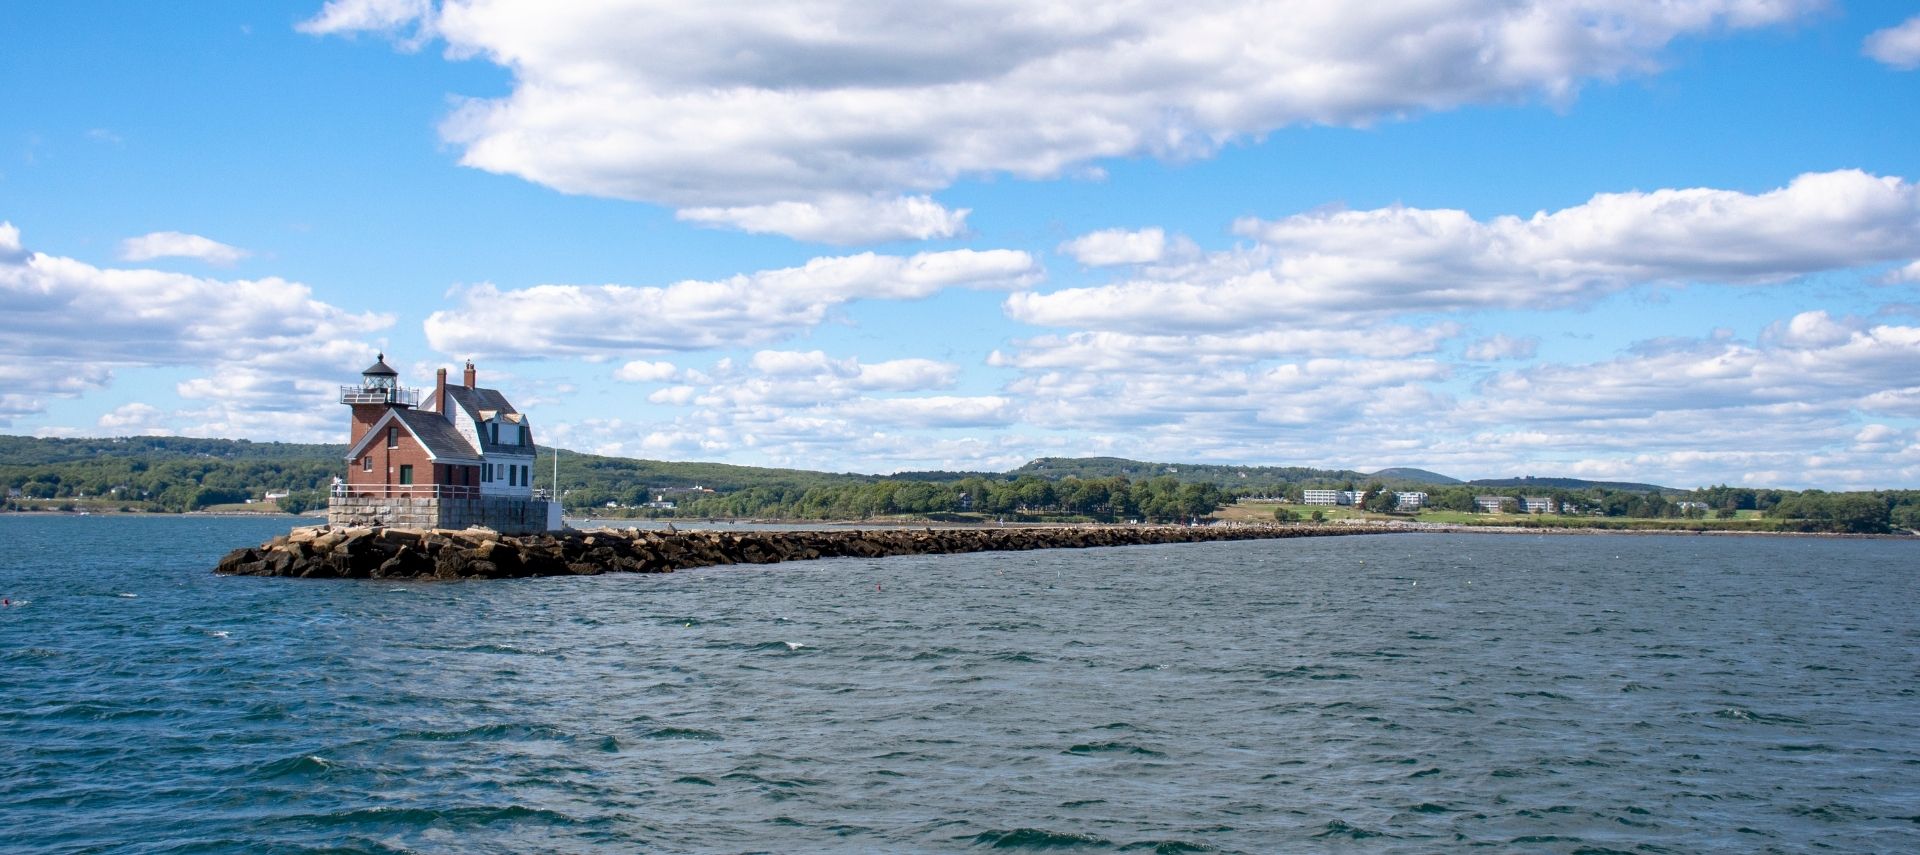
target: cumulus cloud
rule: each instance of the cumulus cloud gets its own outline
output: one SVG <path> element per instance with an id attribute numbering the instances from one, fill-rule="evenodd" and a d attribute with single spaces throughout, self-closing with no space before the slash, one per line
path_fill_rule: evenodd
<path id="1" fill-rule="evenodd" d="M 924 195 L 907 197 L 834 195 L 810 202 L 789 201 L 762 205 L 688 208 L 676 213 L 678 219 L 711 226 L 730 226 L 747 232 L 780 234 L 804 240 L 840 245 L 858 244 L 907 239 L 918 240 L 952 237 L 962 232 L 969 209 L 950 210 Z"/>
<path id="2" fill-rule="evenodd" d="M 46 396 L 71 396 L 107 384 L 118 368 L 185 367 L 219 371 L 218 379 L 199 382 L 233 387 L 246 372 L 285 378 L 307 377 L 329 368 L 356 367 L 372 354 L 363 338 L 393 324 L 390 315 L 351 312 L 316 300 L 306 285 L 279 279 L 221 280 L 148 269 L 101 268 L 78 260 L 21 250 L 18 229 L 0 224 L 0 366 L 0 379 L 16 398 L 11 406 L 15 415 L 41 410 Z M 245 403 L 255 411 L 268 412 L 280 406 L 325 407 L 327 380 L 315 379 L 291 403 L 268 394 Z M 265 435 L 288 435 L 268 424 Z"/>
<path id="3" fill-rule="evenodd" d="M 123 240 L 120 245 L 120 259 L 137 262 L 172 257 L 196 259 L 219 266 L 230 266 L 250 254 L 245 250 L 201 236 L 173 231 L 161 231 Z"/>
<path id="4" fill-rule="evenodd" d="M 761 461 L 814 468 L 840 468 L 857 459 L 875 468 L 897 467 L 918 461 L 950 465 L 962 451 L 1012 456 L 1007 439 L 957 441 L 943 432 L 971 428 L 1008 429 L 1018 418 L 1018 402 L 1002 395 L 963 395 L 950 392 L 960 376 L 958 365 L 918 357 L 866 362 L 854 356 L 838 357 L 819 350 L 760 350 L 742 362 L 724 358 L 706 370 L 682 369 L 678 375 L 691 381 L 658 389 L 648 396 L 649 403 L 678 410 L 662 423 L 587 424 L 580 440 L 590 448 L 621 453 L 699 455 L 721 457 L 749 454 Z"/>
<path id="5" fill-rule="evenodd" d="M 1915 261 L 1891 271 L 1881 280 L 1886 284 L 1909 283 L 1920 283 L 1920 261 Z"/>
<path id="6" fill-rule="evenodd" d="M 1155 227 L 1136 230 L 1112 229 L 1093 232 L 1061 244 L 1057 250 L 1088 266 L 1106 266 L 1143 263 L 1160 261 L 1166 253 L 1167 239 L 1163 229 Z"/>
<path id="7" fill-rule="evenodd" d="M 151 429 L 159 429 L 164 412 L 154 405 L 138 402 L 121 405 L 100 416 L 96 422 L 99 427 L 109 432 L 120 434 L 131 434 L 144 433 Z"/>
<path id="8" fill-rule="evenodd" d="M 684 281 L 663 287 L 548 285 L 505 291 L 488 284 L 463 290 L 458 307 L 433 313 L 424 324 L 431 346 L 446 353 L 518 357 L 575 356 L 598 359 L 648 353 L 679 352 L 768 342 L 823 322 L 831 309 L 857 299 L 921 299 L 948 287 L 1009 289 L 1031 284 L 1039 274 L 1038 265 L 1028 253 L 1006 250 L 957 250 L 902 256 L 864 254 L 813 259 L 803 266 L 744 274 L 718 281 Z"/>
<path id="9" fill-rule="evenodd" d="M 1490 361 L 1531 358 L 1537 351 L 1539 341 L 1536 336 L 1512 337 L 1503 334 L 1497 334 L 1477 340 L 1470 344 L 1465 351 L 1466 359 L 1478 361 Z"/>
<path id="10" fill-rule="evenodd" d="M 1481 390 L 1481 410 L 1490 417 L 1530 421 L 1628 419 L 1669 411 L 1703 413 L 1719 409 L 1770 407 L 1803 412 L 1898 411 L 1898 401 L 1920 394 L 1920 327 L 1872 324 L 1857 318 L 1836 318 L 1823 311 L 1810 311 L 1769 327 L 1757 344 L 1714 338 L 1689 341 L 1670 341 L 1605 362 L 1579 365 L 1542 365 L 1502 374 L 1488 381 Z"/>
<path id="11" fill-rule="evenodd" d="M 1801 175 L 1783 188 L 1757 194 L 1702 188 L 1601 194 L 1566 210 L 1478 221 L 1461 210 L 1401 208 L 1313 212 L 1271 221 L 1242 220 L 1235 229 L 1257 243 L 1211 254 L 1195 262 L 1149 267 L 1136 278 L 1110 285 L 1011 295 L 1004 306 L 1011 317 L 1031 324 L 1144 332 L 1223 332 L 1278 324 L 1348 322 L 1396 314 L 1484 308 L 1533 308 L 1571 305 L 1644 283 L 1704 281 L 1732 283 L 1774 282 L 1822 270 L 1844 269 L 1911 257 L 1920 252 L 1920 187 L 1903 179 L 1847 170 Z"/>
<path id="12" fill-rule="evenodd" d="M 678 368 L 671 363 L 663 361 L 634 360 L 623 365 L 614 372 L 615 379 L 627 382 L 659 382 L 674 379 L 678 374 Z"/>
<path id="13" fill-rule="evenodd" d="M 1662 51 L 1678 38 L 1794 21 L 1821 0 L 1588 0 L 1584 2 L 1463 0 L 1336 7 L 1310 0 L 1034 4 L 1010 0 L 900 4 L 832 0 L 795 6 L 621 0 L 556 5 L 525 0 L 448 0 L 435 12 L 416 2 L 334 0 L 301 28 L 316 33 L 374 32 L 444 38 L 450 58 L 483 58 L 510 71 L 514 88 L 504 97 L 467 99 L 442 123 L 442 136 L 462 149 L 461 163 L 575 193 L 643 200 L 699 212 L 697 220 L 777 231 L 790 228 L 850 241 L 860 224 L 823 224 L 841 213 L 825 200 L 858 196 L 911 199 L 974 175 L 1047 179 L 1085 169 L 1095 160 L 1123 156 L 1204 157 L 1232 141 L 1299 124 L 1360 125 L 1469 104 L 1570 99 L 1585 83 L 1656 71 Z"/>
<path id="14" fill-rule="evenodd" d="M 1896 26 L 1879 30 L 1869 35 L 1864 42 L 1863 51 L 1866 55 L 1886 65 L 1903 70 L 1912 70 L 1920 67 L 1920 16 L 1915 16 Z"/>
<path id="15" fill-rule="evenodd" d="M 1461 333 L 1455 324 L 1438 324 L 1422 328 L 1394 325 L 1355 329 L 1307 329 L 1214 335 L 1157 335 L 1091 331 L 1018 340 L 1012 350 L 992 352 L 987 360 L 990 365 L 1031 370 L 1192 374 L 1195 370 L 1245 365 L 1277 358 L 1365 355 L 1422 356 L 1439 349 L 1440 343 Z"/>
<path id="16" fill-rule="evenodd" d="M 374 32 L 392 37 L 398 46 L 407 51 L 417 50 L 432 32 L 432 0 L 329 0 L 313 18 L 297 23 L 296 30 L 311 35 L 329 35 Z"/>

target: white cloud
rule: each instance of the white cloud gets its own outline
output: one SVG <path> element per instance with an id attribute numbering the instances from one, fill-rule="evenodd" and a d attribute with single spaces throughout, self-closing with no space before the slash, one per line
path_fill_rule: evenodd
<path id="1" fill-rule="evenodd" d="M 1007 398 L 998 396 L 929 396 L 920 397 L 861 399 L 838 409 L 838 414 L 843 418 L 865 423 L 881 423 L 897 427 L 922 428 L 1005 426 L 1014 419 L 1014 402 Z"/>
<path id="2" fill-rule="evenodd" d="M 1905 70 L 1920 68 L 1920 16 L 1915 16 L 1896 26 L 1879 30 L 1869 35 L 1862 46 L 1866 55 L 1886 65 Z"/>
<path id="3" fill-rule="evenodd" d="M 730 226 L 747 232 L 780 234 L 799 239 L 839 245 L 858 244 L 907 239 L 919 240 L 952 237 L 961 233 L 969 210 L 951 211 L 925 195 L 901 197 L 834 195 L 811 202 L 780 202 L 763 205 L 680 209 L 677 219 L 713 226 Z"/>
<path id="4" fill-rule="evenodd" d="M 230 266 L 249 255 L 248 251 L 200 236 L 173 231 L 161 231 L 123 240 L 120 245 L 119 256 L 124 260 L 137 262 L 169 257 L 192 258 L 219 266 Z"/>
<path id="5" fill-rule="evenodd" d="M 45 396 L 73 396 L 107 384 L 119 368 L 188 367 L 214 372 L 212 377 L 188 382 L 239 389 L 247 376 L 257 375 L 307 383 L 302 387 L 256 387 L 262 395 L 243 404 L 261 414 L 291 408 L 313 413 L 330 411 L 333 377 L 314 376 L 330 370 L 358 370 L 372 354 L 364 338 L 393 324 L 392 317 L 373 313 L 355 313 L 315 300 L 308 286 L 280 279 L 221 280 L 148 269 L 99 268 L 78 260 L 21 251 L 17 228 L 0 224 L 0 366 L 0 380 L 14 397 L 6 410 L 16 415 L 42 410 Z M 252 425 L 251 435 L 287 436 L 306 422 Z M 293 400 L 273 396 L 281 392 L 298 394 Z"/>
<path id="6" fill-rule="evenodd" d="M 1008 428 L 1018 417 L 1018 401 L 999 395 L 926 394 L 951 388 L 960 376 L 958 366 L 930 359 L 908 358 L 868 362 L 855 357 L 835 357 L 823 351 L 761 350 L 739 363 L 724 358 L 705 371 L 681 370 L 681 376 L 698 376 L 701 381 L 660 388 L 647 397 L 652 404 L 685 409 L 664 422 L 652 424 L 593 425 L 589 447 L 632 453 L 702 455 L 712 458 L 750 453 L 757 459 L 782 465 L 837 468 L 856 458 L 875 468 L 896 467 L 934 458 L 950 463 L 957 447 L 940 432 L 966 428 Z M 1005 441 L 996 440 L 973 450 L 991 447 L 1008 454 Z"/>
<path id="7" fill-rule="evenodd" d="M 1466 359 L 1478 361 L 1493 361 L 1509 359 L 1523 359 L 1533 357 L 1537 351 L 1539 341 L 1536 336 L 1512 337 L 1503 334 L 1497 334 L 1477 340 L 1469 345 L 1465 351 Z"/>
<path id="8" fill-rule="evenodd" d="M 615 379 L 627 382 L 659 382 L 674 379 L 678 374 L 678 368 L 670 362 L 635 360 L 626 363 L 614 372 Z"/>
<path id="9" fill-rule="evenodd" d="M 1657 412 L 1690 412 L 1703 422 L 1725 420 L 1712 411 L 1759 407 L 1803 413 L 1885 412 L 1902 399 L 1920 395 L 1920 327 L 1869 324 L 1857 318 L 1838 319 L 1816 310 L 1769 327 L 1758 344 L 1716 339 L 1662 342 L 1607 362 L 1579 365 L 1541 365 L 1499 375 L 1482 388 L 1479 409 L 1488 418 L 1540 423 L 1561 420 L 1635 419 Z"/>
<path id="10" fill-rule="evenodd" d="M 1911 283 L 1920 283 L 1920 261 L 1915 261 L 1891 271 L 1881 280 L 1886 284 Z"/>
<path id="11" fill-rule="evenodd" d="M 140 433 L 160 425 L 162 412 L 159 408 L 145 403 L 136 402 L 122 405 L 100 416 L 97 422 L 97 426 L 110 432 L 119 433 Z"/>
<path id="12" fill-rule="evenodd" d="M 1029 284 L 1038 276 L 1038 266 L 1027 253 L 1007 250 L 955 250 L 902 257 L 868 254 L 813 259 L 803 266 L 745 274 L 718 281 L 685 281 L 663 287 L 543 285 L 507 292 L 487 284 L 463 290 L 458 308 L 435 312 L 424 322 L 428 341 L 439 351 L 455 354 L 529 357 L 574 356 L 598 359 L 645 353 L 678 352 L 768 342 L 823 322 L 832 308 L 860 299 L 919 299 L 949 287 L 1009 289 Z"/>
<path id="13" fill-rule="evenodd" d="M 1041 336 L 1016 342 L 1010 352 L 995 351 L 987 360 L 993 366 L 1040 370 L 1191 374 L 1194 370 L 1244 365 L 1275 358 L 1362 355 L 1408 357 L 1433 353 L 1443 341 L 1461 334 L 1458 325 L 1440 324 L 1422 328 L 1395 325 L 1353 329 L 1290 329 L 1283 331 L 1213 335 L 1150 335 L 1108 332 L 1078 332 L 1060 336 Z"/>
<path id="14" fill-rule="evenodd" d="M 408 51 L 417 50 L 431 33 L 433 10 L 431 0 L 328 0 L 317 15 L 295 25 L 298 31 L 311 35 L 327 35 L 348 34 L 365 31 L 391 36 L 401 48 Z M 410 26 L 414 28 L 412 35 L 402 33 Z"/>
<path id="15" fill-rule="evenodd" d="M 1039 180 L 1098 168 L 1092 161 L 1123 156 L 1202 157 L 1235 140 L 1299 124 L 1360 125 L 1469 104 L 1570 99 L 1586 82 L 1654 72 L 1664 49 L 1676 39 L 1794 21 L 1821 0 L 1672 0 L 1655 4 L 1625 0 L 1437 0 L 1416 4 L 1331 5 L 1313 0 L 1034 4 L 1012 0 L 891 4 L 830 0 L 802 5 L 672 3 L 656 0 L 555 4 L 521 0 L 449 0 L 434 14 L 415 2 L 333 1 L 302 29 L 317 33 L 414 31 L 403 47 L 428 34 L 445 40 L 450 58 L 482 58 L 511 71 L 514 89 L 504 97 L 466 100 L 441 126 L 467 166 L 521 177 L 567 192 L 643 200 L 701 212 L 701 220 L 854 239 L 860 224 L 827 224 L 833 198 L 931 193 L 969 176 L 1009 175 Z"/>
<path id="16" fill-rule="evenodd" d="M 1139 277 L 1115 284 L 1009 296 L 1005 309 L 1014 319 L 1040 325 L 1146 332 L 1222 332 L 1288 324 L 1323 324 L 1410 313 L 1498 307 L 1531 308 L 1572 305 L 1639 284 L 1699 281 L 1738 283 L 1773 282 L 1813 272 L 1881 263 L 1920 254 L 1920 185 L 1846 170 L 1798 176 L 1786 187 L 1759 194 L 1701 188 L 1601 194 L 1578 206 L 1525 218 L 1504 216 L 1481 222 L 1458 210 L 1402 208 L 1307 213 L 1275 221 L 1243 220 L 1235 228 L 1258 243 L 1208 255 L 1200 261 L 1146 268 Z"/>
<path id="17" fill-rule="evenodd" d="M 1057 250 L 1088 266 L 1106 266 L 1155 262 L 1160 261 L 1166 253 L 1167 242 L 1164 230 L 1157 227 L 1136 230 L 1112 229 L 1093 232 L 1061 244 Z"/>

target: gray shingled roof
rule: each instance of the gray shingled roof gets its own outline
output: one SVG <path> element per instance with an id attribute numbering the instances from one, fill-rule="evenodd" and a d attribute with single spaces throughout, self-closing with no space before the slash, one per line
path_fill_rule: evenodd
<path id="1" fill-rule="evenodd" d="M 484 423 L 483 411 L 517 415 L 517 411 L 498 390 L 449 384 L 446 388 L 448 399 L 460 407 L 478 423 Z M 497 444 L 488 441 L 484 427 L 480 435 L 481 450 L 485 453 L 526 454 L 531 451 L 532 441 L 530 427 L 522 423 L 521 428 L 528 433 L 528 446 Z"/>
<path id="2" fill-rule="evenodd" d="M 478 455 L 465 439 L 443 415 L 409 408 L 395 408 L 393 411 L 397 419 L 405 423 L 434 457 L 442 460 L 477 461 Z"/>

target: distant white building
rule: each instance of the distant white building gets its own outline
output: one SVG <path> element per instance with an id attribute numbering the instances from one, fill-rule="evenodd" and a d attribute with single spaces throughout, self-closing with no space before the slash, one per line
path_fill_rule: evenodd
<path id="1" fill-rule="evenodd" d="M 1505 508 L 1513 502 L 1512 497 L 1502 496 L 1475 496 L 1475 506 L 1478 511 L 1486 513 L 1499 513 L 1504 512 Z"/>
<path id="2" fill-rule="evenodd" d="M 1673 504 L 1683 511 L 1698 509 L 1697 510 L 1705 511 L 1709 509 L 1708 503 L 1697 501 L 1678 501 Z"/>
<path id="3" fill-rule="evenodd" d="M 1429 494 L 1424 492 L 1395 492 L 1396 500 L 1395 511 L 1417 511 L 1423 508 L 1429 499 Z"/>
<path id="4" fill-rule="evenodd" d="M 1551 497 L 1523 497 L 1523 505 L 1525 513 L 1534 514 L 1552 514 L 1558 512 L 1557 504 Z"/>
<path id="5" fill-rule="evenodd" d="M 1338 505 L 1351 504 L 1350 499 L 1343 499 L 1350 494 L 1345 491 L 1320 489 L 1308 489 L 1303 491 L 1303 504 L 1314 505 Z"/>

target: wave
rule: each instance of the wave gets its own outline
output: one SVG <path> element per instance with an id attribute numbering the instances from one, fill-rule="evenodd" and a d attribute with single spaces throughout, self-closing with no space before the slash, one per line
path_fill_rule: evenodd
<path id="1" fill-rule="evenodd" d="M 1056 849 L 1090 847 L 1112 847 L 1112 843 L 1108 839 L 1086 834 L 1056 832 L 1033 828 L 1019 828 L 1007 830 L 991 830 L 960 839 L 995 849 Z"/>

